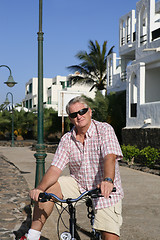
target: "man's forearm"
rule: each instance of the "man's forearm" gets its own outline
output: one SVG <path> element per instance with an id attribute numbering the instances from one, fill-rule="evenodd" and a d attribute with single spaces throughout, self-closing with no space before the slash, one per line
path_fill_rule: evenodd
<path id="1" fill-rule="evenodd" d="M 105 156 L 104 161 L 104 179 L 107 178 L 111 178 L 114 182 L 115 172 L 115 163 L 116 155 L 112 154 L 108 154 L 110 155 Z"/>
<path id="2" fill-rule="evenodd" d="M 57 182 L 58 179 L 61 173 L 61 170 L 54 166 L 50 166 L 50 167 L 47 171 L 43 177 L 41 182 L 40 183 L 37 187 L 37 189 L 39 189 L 43 191 L 47 191 L 45 190 L 47 189 Z"/>
<path id="3" fill-rule="evenodd" d="M 101 192 L 102 194 L 105 198 L 109 198 L 110 194 L 111 193 L 113 189 L 113 185 L 115 174 L 115 163 L 116 155 L 112 154 L 108 154 L 110 155 L 105 156 L 104 161 L 104 174 L 102 182 L 97 186 L 101 188 Z"/>

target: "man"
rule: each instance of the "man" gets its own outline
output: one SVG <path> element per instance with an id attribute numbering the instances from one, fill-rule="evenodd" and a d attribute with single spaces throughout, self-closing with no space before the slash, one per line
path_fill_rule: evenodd
<path id="1" fill-rule="evenodd" d="M 103 240 L 118 240 L 120 235 L 120 228 L 122 223 L 121 208 L 121 200 L 123 197 L 123 193 L 119 171 L 118 160 L 122 158 L 122 153 L 113 129 L 109 124 L 96 121 L 91 119 L 92 115 L 92 111 L 83 97 L 76 97 L 67 104 L 66 108 L 70 121 L 74 125 L 73 129 L 62 137 L 51 165 L 44 176 L 38 187 L 30 191 L 30 196 L 36 203 L 34 210 L 32 225 L 27 237 L 23 237 L 20 239 L 39 240 L 42 228 L 47 218 L 52 212 L 54 203 L 50 202 L 44 203 L 39 203 L 38 200 L 39 193 L 45 191 L 53 193 L 62 198 L 66 198 L 71 197 L 75 198 L 80 195 L 80 193 L 98 186 L 101 188 L 101 192 L 104 197 L 100 198 L 94 200 L 95 216 L 94 228 L 100 230 L 102 235 Z M 70 176 L 60 177 L 63 170 L 67 164 L 69 164 Z M 111 193 L 114 186 L 116 187 L 116 193 Z"/>

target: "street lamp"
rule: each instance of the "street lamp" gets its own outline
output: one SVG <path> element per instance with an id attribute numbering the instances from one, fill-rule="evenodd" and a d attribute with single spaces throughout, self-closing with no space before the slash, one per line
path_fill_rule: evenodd
<path id="1" fill-rule="evenodd" d="M 11 70 L 7 65 L 0 65 L 0 67 L 4 67 L 8 68 L 10 72 L 10 76 L 8 77 L 8 81 L 7 82 L 3 82 L 9 87 L 12 87 L 16 84 L 18 83 L 14 81 Z"/>
<path id="2" fill-rule="evenodd" d="M 44 139 L 43 124 L 43 41 L 42 22 L 42 0 L 39 0 L 39 23 L 38 42 L 38 132 L 38 139 L 36 147 L 36 152 L 34 155 L 36 159 L 36 172 L 35 183 L 35 187 L 37 187 L 37 186 L 41 180 L 45 172 L 45 159 L 47 155 L 45 151 Z"/>
<path id="3" fill-rule="evenodd" d="M 10 94 L 12 99 L 12 134 L 11 147 L 14 147 L 14 116 L 13 101 L 13 94 L 10 92 L 8 92 L 6 96 L 6 99 L 4 103 L 6 104 L 4 105 L 8 105 L 10 103 L 8 98 L 8 94 Z"/>

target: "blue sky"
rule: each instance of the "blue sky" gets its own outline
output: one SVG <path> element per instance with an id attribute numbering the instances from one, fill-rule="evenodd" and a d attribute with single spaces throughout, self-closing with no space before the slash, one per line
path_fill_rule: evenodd
<path id="1" fill-rule="evenodd" d="M 54 77 L 57 75 L 65 76 L 71 73 L 66 68 L 67 66 L 79 63 L 75 57 L 76 53 L 80 50 L 88 50 L 88 44 L 89 40 L 98 41 L 101 46 L 106 39 L 108 43 L 106 48 L 109 50 L 111 46 L 115 45 L 115 50 L 118 55 L 119 35 L 119 18 L 133 9 L 136 9 L 136 0 L 116 0 L 112 1 L 102 0 L 43 0 L 43 26 L 44 38 L 43 47 L 44 77 Z M 1 0 L 0 9 L 0 65 L 8 65 L 11 69 L 14 80 L 19 83 L 12 88 L 7 87 L 3 82 L 8 81 L 9 72 L 7 68 L 0 68 L 0 105 L 4 102 L 7 92 L 13 93 L 14 99 L 14 103 L 20 103 L 25 96 L 25 84 L 29 79 L 38 75 L 38 47 L 37 34 L 39 26 L 39 0 Z"/>

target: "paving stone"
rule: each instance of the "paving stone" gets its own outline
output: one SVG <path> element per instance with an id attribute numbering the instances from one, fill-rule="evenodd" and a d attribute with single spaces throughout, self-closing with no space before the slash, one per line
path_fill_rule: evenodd
<path id="1" fill-rule="evenodd" d="M 1 207 L 0 214 L 1 212 L 0 225 L 0 240 L 6 240 L 4 239 L 11 240 L 16 239 L 14 234 L 13 232 L 14 230 L 18 230 L 21 226 L 23 222 L 26 222 L 27 216 L 25 212 L 24 207 L 28 206 L 29 209 L 30 207 L 30 199 L 28 195 L 29 190 L 26 181 L 16 167 L 5 160 L 4 160 L 3 156 L 0 156 L 0 203 Z"/>

